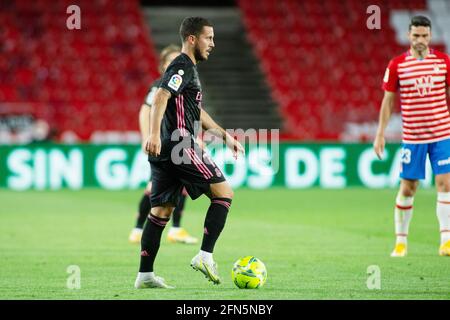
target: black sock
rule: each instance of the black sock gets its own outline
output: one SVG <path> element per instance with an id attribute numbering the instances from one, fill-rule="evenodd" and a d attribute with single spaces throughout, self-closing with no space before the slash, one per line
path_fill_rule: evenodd
<path id="1" fill-rule="evenodd" d="M 224 227 L 228 212 L 231 205 L 231 199 L 225 198 L 212 198 L 211 203 L 207 212 L 204 225 L 204 234 L 202 243 L 201 250 L 212 253 L 214 249 L 215 244 L 220 234 Z"/>
<path id="2" fill-rule="evenodd" d="M 165 226 L 169 220 L 169 218 L 160 218 L 153 215 L 149 214 L 147 222 L 143 231 L 141 242 L 141 254 L 140 267 L 139 272 L 153 272 L 153 264 L 160 246 L 161 236 Z"/>
<path id="3" fill-rule="evenodd" d="M 174 210 L 172 216 L 172 226 L 175 227 L 180 227 L 180 224 L 182 213 L 184 209 L 186 198 L 186 196 L 182 195 L 178 204 Z"/>
<path id="4" fill-rule="evenodd" d="M 137 219 L 136 224 L 136 228 L 138 228 L 143 229 L 144 225 L 145 222 L 147 217 L 150 212 L 151 208 L 150 195 L 146 193 L 144 193 L 139 204 L 139 210 Z"/>

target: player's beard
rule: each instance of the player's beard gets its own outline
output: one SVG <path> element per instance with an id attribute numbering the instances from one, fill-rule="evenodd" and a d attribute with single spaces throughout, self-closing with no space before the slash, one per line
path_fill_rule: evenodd
<path id="1" fill-rule="evenodd" d="M 207 58 L 203 56 L 202 55 L 199 47 L 197 46 L 195 46 L 194 49 L 194 56 L 197 62 L 198 61 L 203 61 L 207 60 Z"/>
<path id="2" fill-rule="evenodd" d="M 426 45 L 422 44 L 418 44 L 414 46 L 414 48 L 416 51 L 421 53 L 426 51 L 428 47 Z"/>

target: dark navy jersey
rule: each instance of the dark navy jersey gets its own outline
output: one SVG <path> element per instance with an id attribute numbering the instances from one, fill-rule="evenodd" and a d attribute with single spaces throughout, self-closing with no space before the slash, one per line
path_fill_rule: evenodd
<path id="1" fill-rule="evenodd" d="M 162 121 L 161 130 L 161 138 L 162 142 L 171 139 L 173 133 L 178 130 L 179 136 L 190 136 L 195 138 L 197 129 L 193 126 L 200 121 L 202 94 L 202 90 L 197 69 L 191 59 L 186 54 L 182 53 L 173 60 L 166 70 L 160 81 L 159 87 L 167 90 L 171 93 L 171 97 L 168 101 L 166 110 Z"/>

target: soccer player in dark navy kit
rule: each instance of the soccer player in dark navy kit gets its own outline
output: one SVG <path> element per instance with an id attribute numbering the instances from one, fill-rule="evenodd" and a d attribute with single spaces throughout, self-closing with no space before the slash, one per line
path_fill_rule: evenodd
<path id="1" fill-rule="evenodd" d="M 190 235 L 185 229 L 181 227 L 181 219 L 187 195 L 184 190 L 182 196 L 172 215 L 172 225 L 168 232 L 167 236 L 168 242 L 175 243 L 196 244 L 198 239 Z M 145 222 L 150 211 L 151 207 L 150 199 L 151 187 L 151 180 L 147 185 L 147 186 L 138 206 L 138 214 L 135 227 L 132 230 L 129 236 L 129 241 L 132 243 L 141 243 L 141 239 Z M 139 124 L 142 140 L 143 149 L 145 150 L 146 143 L 150 130 L 150 115 L 151 107 L 156 92 L 161 82 L 161 77 L 152 84 L 139 113 Z M 160 60 L 159 71 L 163 74 L 172 61 L 181 53 L 181 47 L 172 44 L 166 47 L 161 51 Z"/>
<path id="2" fill-rule="evenodd" d="M 214 47 L 214 34 L 212 24 L 202 17 L 190 17 L 184 19 L 179 30 L 182 41 L 182 53 L 169 65 L 162 78 L 160 86 L 155 95 L 151 112 L 150 134 L 146 146 L 152 171 L 151 212 L 142 234 L 140 268 L 135 284 L 135 288 L 173 288 L 165 283 L 164 279 L 155 275 L 153 271 L 153 265 L 159 248 L 162 233 L 178 201 L 183 187 L 185 187 L 191 198 L 195 199 L 204 194 L 212 200 L 205 217 L 203 239 L 200 252 L 191 260 L 191 267 L 202 272 L 213 284 L 219 284 L 220 280 L 217 267 L 212 255 L 216 241 L 224 227 L 233 196 L 233 192 L 220 170 L 195 142 L 197 124 L 201 123 L 202 128 L 220 137 L 233 152 L 236 158 L 238 153 L 244 153 L 243 147 L 211 118 L 201 105 L 202 91 L 196 66 L 198 62 L 206 60 Z"/>

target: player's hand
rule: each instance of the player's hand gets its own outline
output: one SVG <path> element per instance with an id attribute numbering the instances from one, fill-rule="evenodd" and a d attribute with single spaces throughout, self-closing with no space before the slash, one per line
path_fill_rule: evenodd
<path id="1" fill-rule="evenodd" d="M 149 153 L 147 149 L 147 141 L 149 140 L 143 140 L 141 144 L 141 147 L 144 153 L 147 154 Z"/>
<path id="2" fill-rule="evenodd" d="M 382 159 L 385 147 L 385 140 L 384 136 L 380 135 L 377 135 L 374 141 L 373 146 L 375 152 L 377 156 L 380 160 Z"/>
<path id="3" fill-rule="evenodd" d="M 161 151 L 161 140 L 159 136 L 155 135 L 150 135 L 150 136 L 147 141 L 146 146 L 146 150 L 150 156 L 159 156 Z"/>

